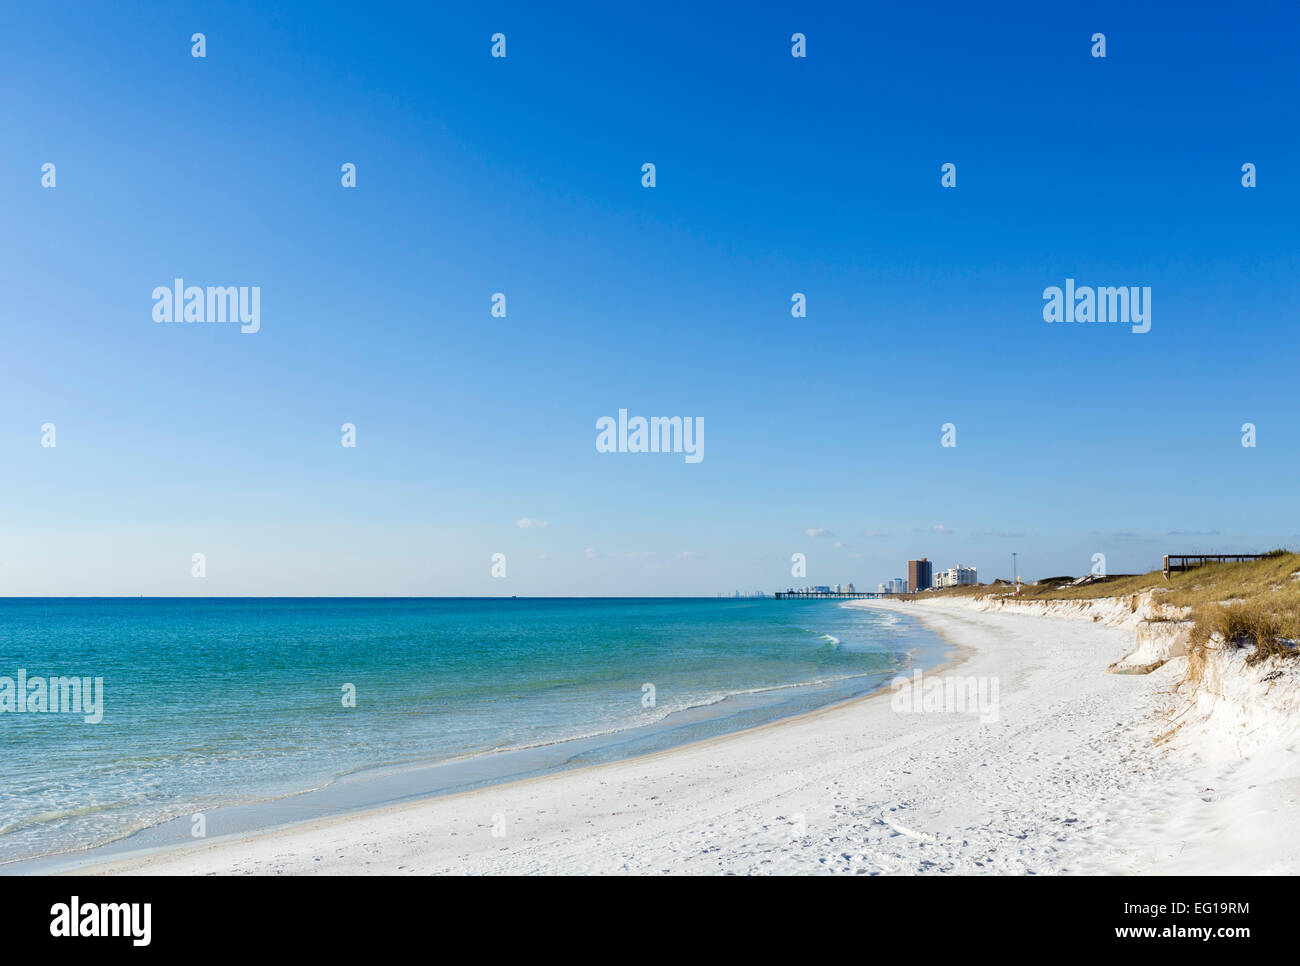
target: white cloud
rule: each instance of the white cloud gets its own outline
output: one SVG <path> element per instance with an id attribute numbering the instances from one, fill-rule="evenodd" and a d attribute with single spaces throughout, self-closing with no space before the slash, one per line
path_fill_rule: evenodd
<path id="1" fill-rule="evenodd" d="M 598 556 L 598 552 L 595 547 L 590 547 L 585 549 L 585 555 L 587 559 L 594 559 Z"/>
<path id="2" fill-rule="evenodd" d="M 545 528 L 549 527 L 549 522 L 534 519 L 525 517 L 521 518 L 516 521 L 516 526 L 521 529 L 536 528 Z"/>
<path id="3" fill-rule="evenodd" d="M 943 525 L 935 525 L 931 528 L 933 533 L 944 535 L 950 534 L 953 532 Z"/>
<path id="4" fill-rule="evenodd" d="M 832 537 L 834 533 L 824 528 L 809 528 L 805 530 L 806 535 L 811 538 Z"/>

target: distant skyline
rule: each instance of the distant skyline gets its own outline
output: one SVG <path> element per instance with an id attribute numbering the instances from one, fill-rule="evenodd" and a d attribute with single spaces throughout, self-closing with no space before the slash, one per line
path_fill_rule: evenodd
<path id="1" fill-rule="evenodd" d="M 1300 429 L 1285 403 L 1300 345 L 1300 213 L 1294 6 L 1267 4 L 1241 12 L 1109 4 L 1078 8 L 795 8 L 759 3 L 713 19 L 688 6 L 410 9 L 382 3 L 355 9 L 235 4 L 27 5 L 6 11 L 0 91 L 4 371 L 0 393 L 0 595 L 694 596 L 844 582 L 873 589 L 916 558 L 1008 577 L 1012 551 L 1025 578 L 1086 573 L 1099 552 L 1111 573 L 1153 570 L 1164 553 L 1260 551 L 1299 544 Z M 1081 285 L 1150 287 L 1151 329 L 1043 321 L 1045 288 Z M 174 281 L 260 290 L 260 326 L 154 322 L 153 291 Z M 703 456 L 598 449 L 598 421 L 620 413 L 702 420 Z M 1107 58 L 1089 56 L 1093 32 L 1107 33 Z M 495 32 L 508 36 L 508 57 L 489 56 Z M 790 57 L 793 33 L 807 35 L 807 58 Z M 956 164 L 957 187 L 940 187 L 942 164 Z M 195 31 L 206 34 L 206 58 L 190 56 Z M 807 556 L 806 577 L 791 576 L 791 554 Z M 1256 165 L 1257 187 L 1242 187 L 1242 164 Z M 57 165 L 57 187 L 41 187 L 45 163 Z M 656 187 L 642 188 L 643 163 L 656 165 Z M 356 165 L 356 188 L 341 186 L 343 164 Z M 806 317 L 791 316 L 793 294 L 806 296 Z"/>

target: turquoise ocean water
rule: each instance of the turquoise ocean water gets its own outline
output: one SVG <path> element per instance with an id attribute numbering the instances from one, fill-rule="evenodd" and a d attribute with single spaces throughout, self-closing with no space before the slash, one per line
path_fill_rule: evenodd
<path id="1" fill-rule="evenodd" d="M 757 724 L 874 690 L 901 671 L 937 662 L 943 645 L 908 618 L 824 601 L 694 599 L 293 599 L 0 599 L 0 677 L 70 676 L 103 678 L 103 720 L 93 725 L 77 714 L 0 713 L 0 862 L 85 849 L 120 840 L 163 845 L 157 827 L 176 827 L 171 839 L 180 842 L 194 812 L 230 809 L 227 831 L 617 758 Z M 344 706 L 345 685 L 355 687 L 356 707 Z M 654 706 L 647 706 L 645 684 L 654 685 Z"/>

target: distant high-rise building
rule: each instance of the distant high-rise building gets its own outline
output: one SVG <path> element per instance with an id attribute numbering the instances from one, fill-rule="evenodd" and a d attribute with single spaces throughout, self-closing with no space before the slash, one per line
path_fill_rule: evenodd
<path id="1" fill-rule="evenodd" d="M 908 583 L 913 593 L 917 593 L 930 588 L 932 584 L 932 566 L 930 561 L 923 556 L 920 560 L 908 560 Z"/>
<path id="2" fill-rule="evenodd" d="M 935 587 L 943 587 L 973 585 L 978 582 L 976 569 L 959 566 L 938 573 L 935 577 Z"/>

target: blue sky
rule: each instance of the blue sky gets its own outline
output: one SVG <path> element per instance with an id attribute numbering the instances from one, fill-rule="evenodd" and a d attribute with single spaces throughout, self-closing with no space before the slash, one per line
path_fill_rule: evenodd
<path id="1" fill-rule="evenodd" d="M 417 11 L 382 3 L 320 11 L 310 4 L 49 4 L 8 9 L 0 26 L 0 181 L 4 354 L 0 403 L 0 594 L 690 594 L 902 576 L 912 555 L 1005 576 L 1013 550 L 1026 577 L 1085 572 L 1100 551 L 1114 572 L 1153 568 L 1162 552 L 1244 551 L 1299 544 L 1300 437 L 1292 411 L 1300 261 L 1293 6 L 1214 12 L 1174 5 L 1029 5 L 995 16 L 986 5 L 738 5 L 705 15 L 696 4 L 631 8 L 497 4 Z M 261 330 L 153 323 L 151 292 L 179 275 L 191 284 L 261 286 Z M 1069 277 L 1082 284 L 1151 286 L 1152 329 L 1044 323 L 1042 290 Z M 706 459 L 690 466 L 678 455 L 597 453 L 595 421 L 618 412 L 703 418 Z M 808 555 L 807 581 L 789 576 L 793 552 Z M 807 294 L 808 318 L 791 318 L 791 293 Z M 489 316 L 491 293 L 507 294 L 507 318 Z M 807 34 L 807 59 L 789 56 L 793 32 Z M 958 187 L 940 188 L 942 163 L 957 164 Z M 342 163 L 356 163 L 358 188 L 340 187 Z M 189 576 L 193 552 L 207 554 L 207 578 Z M 357 425 L 357 448 L 340 446 L 341 423 Z M 57 188 L 40 187 L 43 163 L 57 164 Z M 1095 31 L 1107 34 L 1106 59 L 1089 56 Z M 194 31 L 206 33 L 207 58 L 189 55 Z M 642 163 L 657 164 L 657 187 L 641 188 Z M 1244 162 L 1257 164 L 1258 187 L 1240 186 Z M 495 32 L 507 34 L 507 58 L 489 56 Z M 507 554 L 507 579 L 489 576 L 496 552 Z M 944 422 L 957 425 L 957 447 L 939 446 Z M 1245 421 L 1257 424 L 1258 446 L 1240 446 Z M 57 425 L 57 447 L 39 445 L 44 422 Z"/>

